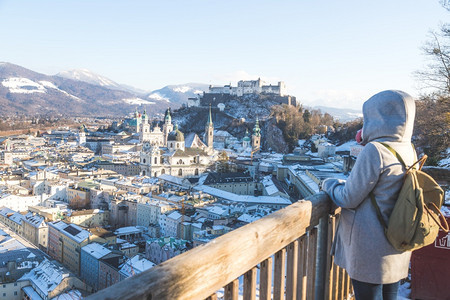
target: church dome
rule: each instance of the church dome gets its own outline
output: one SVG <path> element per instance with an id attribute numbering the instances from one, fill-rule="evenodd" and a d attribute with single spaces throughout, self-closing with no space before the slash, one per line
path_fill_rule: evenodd
<path id="1" fill-rule="evenodd" d="M 177 125 L 176 124 L 174 131 L 170 132 L 168 135 L 168 141 L 184 141 L 184 134 L 179 130 Z"/>

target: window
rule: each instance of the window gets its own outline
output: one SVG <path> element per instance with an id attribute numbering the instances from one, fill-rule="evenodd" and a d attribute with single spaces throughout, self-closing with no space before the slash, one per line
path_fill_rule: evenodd
<path id="1" fill-rule="evenodd" d="M 15 285 L 13 286 L 17 286 L 17 282 L 13 284 Z"/>
<path id="2" fill-rule="evenodd" d="M 17 296 L 17 291 L 16 292 L 15 290 L 14 295 Z"/>

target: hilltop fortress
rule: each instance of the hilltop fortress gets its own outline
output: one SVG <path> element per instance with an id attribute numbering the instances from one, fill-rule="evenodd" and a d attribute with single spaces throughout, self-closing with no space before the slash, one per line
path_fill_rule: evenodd
<path id="1" fill-rule="evenodd" d="M 278 102 L 281 104 L 297 105 L 295 97 L 286 95 L 286 86 L 281 80 L 277 85 L 267 84 L 259 78 L 255 80 L 244 81 L 244 80 L 239 81 L 236 87 L 231 85 L 219 86 L 209 86 L 209 91 L 204 93 L 200 98 L 200 106 L 206 106 L 210 105 L 215 106 L 221 103 L 225 103 L 233 99 L 244 98 L 251 95 L 257 96 L 262 100 L 269 98 Z"/>
<path id="2" fill-rule="evenodd" d="M 285 86 L 284 82 L 278 82 L 278 85 L 263 85 L 266 83 L 259 78 L 256 80 L 245 81 L 243 80 L 239 81 L 237 87 L 233 87 L 230 85 L 226 85 L 222 87 L 215 87 L 210 85 L 209 90 L 209 94 L 227 94 L 240 97 L 247 94 L 267 94 L 281 96 L 285 96 Z"/>

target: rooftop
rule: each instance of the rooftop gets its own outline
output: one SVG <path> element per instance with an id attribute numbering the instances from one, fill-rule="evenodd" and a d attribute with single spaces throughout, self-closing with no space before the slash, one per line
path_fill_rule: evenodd
<path id="1" fill-rule="evenodd" d="M 97 243 L 91 243 L 81 248 L 81 250 L 87 253 L 97 259 L 99 259 L 103 257 L 111 252 L 112 251 L 104 247 Z"/>
<path id="2" fill-rule="evenodd" d="M 122 267 L 121 267 L 119 272 L 127 277 L 130 277 L 140 273 L 151 268 L 155 266 L 155 264 L 140 255 L 135 255 L 135 256 L 125 262 Z"/>
<path id="3" fill-rule="evenodd" d="M 234 202 L 253 203 L 271 205 L 281 205 L 286 206 L 291 204 L 291 201 L 282 197 L 260 196 L 256 197 L 258 196 L 239 195 L 214 188 L 203 185 L 200 185 L 193 188 L 196 190 L 202 191 L 213 196 L 217 197 Z"/>
<path id="4" fill-rule="evenodd" d="M 78 243 L 80 243 L 87 239 L 90 235 L 89 231 L 86 230 L 74 224 L 62 222 L 63 221 L 54 221 L 56 222 L 51 222 L 50 221 L 49 226 L 54 228 L 61 232 L 63 234 L 70 238 Z"/>
<path id="5" fill-rule="evenodd" d="M 62 267 L 63 266 L 56 265 L 45 258 L 39 265 L 39 266 L 31 270 L 31 271 L 20 278 L 19 281 L 26 280 L 30 280 L 36 288 L 38 288 L 44 295 L 48 295 L 52 291 L 59 285 L 64 278 L 69 277 L 69 272 Z"/>
<path id="6" fill-rule="evenodd" d="M 246 182 L 253 182 L 253 181 L 252 177 L 248 175 L 241 172 L 231 173 L 214 173 L 210 172 L 207 176 L 203 184 L 207 185 L 210 184 L 227 183 Z"/>
<path id="7" fill-rule="evenodd" d="M 114 232 L 116 235 L 133 234 L 140 233 L 143 231 L 139 228 L 134 226 L 128 226 L 130 227 L 125 227 L 119 228 Z"/>

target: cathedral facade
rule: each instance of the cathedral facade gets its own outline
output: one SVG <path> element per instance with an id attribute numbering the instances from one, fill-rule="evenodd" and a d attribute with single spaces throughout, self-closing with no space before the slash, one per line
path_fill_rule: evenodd
<path id="1" fill-rule="evenodd" d="M 186 141 L 183 133 L 179 130 L 177 125 L 173 126 L 171 118 L 171 113 L 170 108 L 165 112 L 164 122 L 162 130 L 156 125 L 152 130 L 144 111 L 139 132 L 142 145 L 142 149 L 140 153 L 140 165 L 141 175 L 157 177 L 162 174 L 167 174 L 180 177 L 184 177 L 197 176 L 205 172 L 213 160 L 214 149 L 213 148 L 213 132 L 214 128 L 211 118 L 211 109 L 205 129 L 205 145 L 195 133 L 191 133 Z"/>

